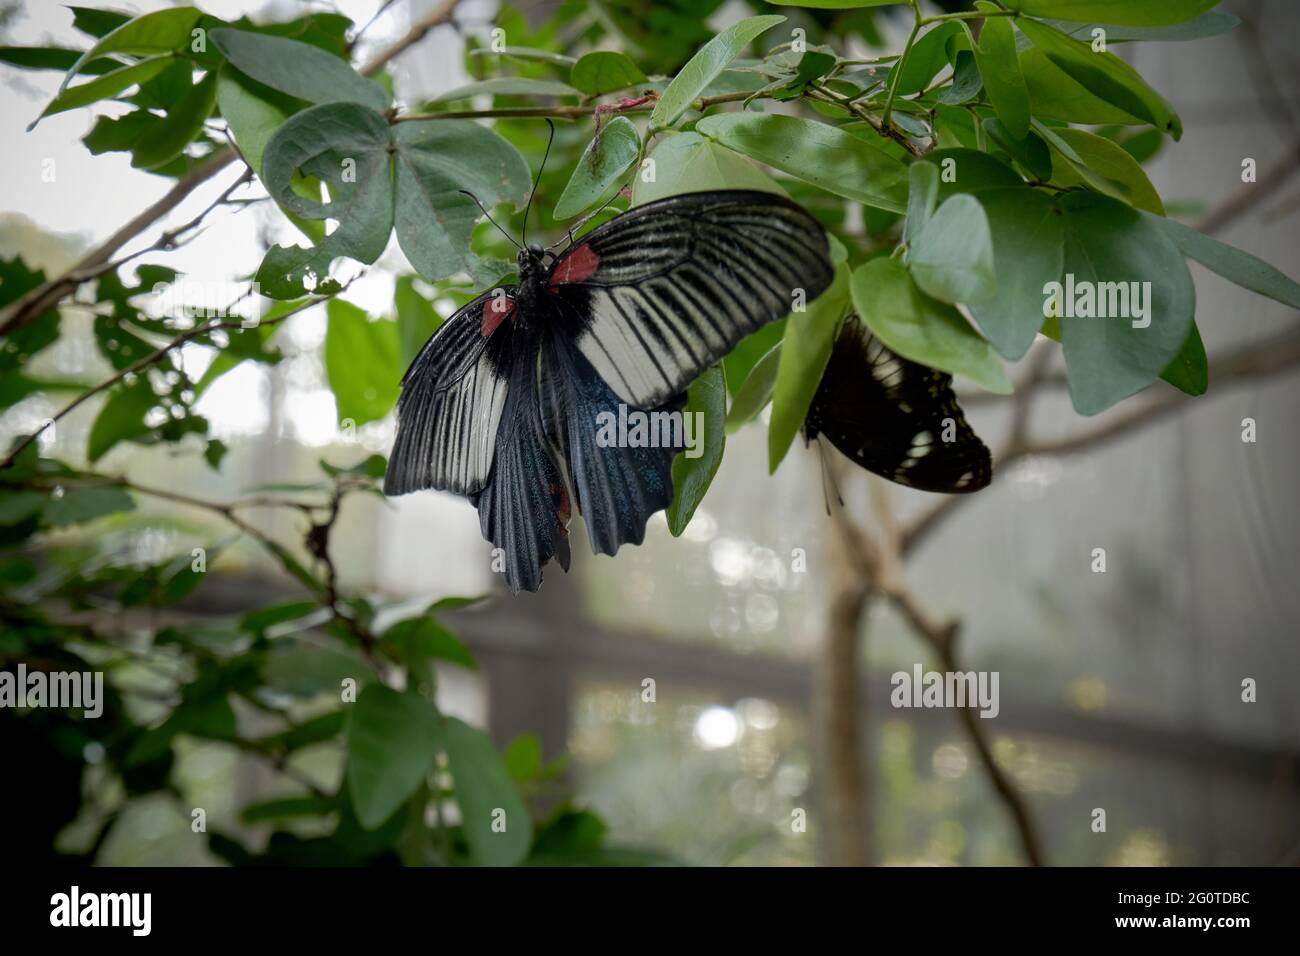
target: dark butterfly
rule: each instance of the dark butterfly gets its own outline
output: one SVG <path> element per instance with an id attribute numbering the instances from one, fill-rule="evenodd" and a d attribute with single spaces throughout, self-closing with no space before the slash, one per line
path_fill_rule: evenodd
<path id="1" fill-rule="evenodd" d="M 963 493 L 981 490 L 992 480 L 991 453 L 966 422 L 952 387 L 952 376 L 900 357 L 877 340 L 856 315 L 850 315 L 841 326 L 828 364 L 804 423 L 809 442 L 822 433 L 836 448 L 865 469 L 906 486 L 932 492 Z"/>
<path id="2" fill-rule="evenodd" d="M 819 224 L 799 206 L 774 194 L 752 191 L 712 191 L 675 196 L 634 208 L 595 229 L 558 256 L 536 247 L 522 248 L 518 258 L 519 282 L 483 294 L 451 317 L 426 344 L 402 380 L 398 433 L 384 486 L 390 496 L 432 487 L 465 495 L 478 507 L 483 535 L 503 552 L 505 579 L 512 590 L 537 590 L 543 565 L 553 556 L 568 570 L 567 525 L 574 505 L 583 516 L 594 552 L 614 554 L 623 542 L 641 543 L 649 517 L 672 501 L 671 463 L 681 444 L 673 439 L 653 447 L 608 447 L 597 440 L 598 415 L 680 411 L 687 386 L 743 337 L 791 311 L 796 288 L 811 302 L 833 279 L 827 238 Z"/>

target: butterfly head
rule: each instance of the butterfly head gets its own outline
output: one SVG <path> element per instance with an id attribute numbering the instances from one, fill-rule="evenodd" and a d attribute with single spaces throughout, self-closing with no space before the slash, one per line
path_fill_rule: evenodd
<path id="1" fill-rule="evenodd" d="M 517 259 L 518 270 L 521 282 L 525 282 L 531 277 L 538 277 L 545 273 L 548 265 L 548 258 L 554 258 L 552 254 L 537 246 L 530 246 L 520 250 Z"/>

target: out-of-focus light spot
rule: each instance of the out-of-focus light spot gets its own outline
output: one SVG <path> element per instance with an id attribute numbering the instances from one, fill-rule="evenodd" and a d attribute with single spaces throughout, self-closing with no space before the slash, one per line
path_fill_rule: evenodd
<path id="1" fill-rule="evenodd" d="M 718 582 L 724 586 L 736 586 L 747 578 L 749 573 L 749 548 L 744 542 L 729 538 L 720 538 L 712 542 L 710 549 L 710 562 Z"/>
<path id="2" fill-rule="evenodd" d="M 696 719 L 694 727 L 694 737 L 697 744 L 703 749 L 712 750 L 733 746 L 739 737 L 740 724 L 734 711 L 727 707 L 713 706 L 704 709 Z"/>
<path id="3" fill-rule="evenodd" d="M 1107 697 L 1107 691 L 1105 683 L 1099 678 L 1090 676 L 1078 678 L 1070 683 L 1067 689 L 1067 696 L 1070 702 L 1076 709 L 1084 711 L 1099 711 L 1105 709 Z"/>
<path id="4" fill-rule="evenodd" d="M 969 766 L 969 761 L 963 749 L 955 744 L 943 744 L 934 751 L 931 762 L 933 770 L 936 776 L 948 779 L 957 779 L 963 777 Z"/>
<path id="5" fill-rule="evenodd" d="M 773 702 L 760 698 L 746 698 L 737 703 L 736 710 L 740 717 L 746 725 L 758 730 L 766 731 L 775 728 L 780 718 L 779 708 Z"/>
<path id="6" fill-rule="evenodd" d="M 751 631 L 757 633 L 766 633 L 775 629 L 779 619 L 779 606 L 774 598 L 766 594 L 752 594 L 747 598 L 745 610 L 746 621 Z"/>
<path id="7" fill-rule="evenodd" d="M 1010 471 L 1009 480 L 1014 493 L 1023 500 L 1037 500 L 1043 498 L 1049 488 L 1060 480 L 1063 474 L 1063 466 L 1059 460 L 1051 457 L 1031 455 L 1014 465 Z"/>

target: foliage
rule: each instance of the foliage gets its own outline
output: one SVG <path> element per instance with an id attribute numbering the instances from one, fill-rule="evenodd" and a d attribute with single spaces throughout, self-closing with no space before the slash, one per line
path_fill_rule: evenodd
<path id="1" fill-rule="evenodd" d="M 94 345 L 113 372 L 99 384 L 43 380 L 29 366 L 65 334 L 59 309 L 21 310 L 47 278 L 16 259 L 0 263 L 0 305 L 16 310 L 0 355 L 2 409 L 40 393 L 104 394 L 83 456 L 74 462 L 45 457 L 34 434 L 19 438 L 0 467 L 0 659 L 53 669 L 106 671 L 111 689 L 104 720 L 4 711 L 6 740 L 41 758 L 50 780 L 72 788 L 89 766 L 120 784 L 120 801 L 100 819 L 92 857 L 127 802 L 177 791 L 171 776 L 182 739 L 210 740 L 265 762 L 285 776 L 285 796 L 241 809 L 242 824 L 273 829 L 263 851 L 212 831 L 210 851 L 232 862 L 375 863 L 652 862 L 607 849 L 600 820 L 566 804 L 541 817 L 530 799 L 554 789 L 561 767 L 542 763 L 535 738 L 516 742 L 501 756 L 483 732 L 441 712 L 434 702 L 438 667 L 474 667 L 473 656 L 448 628 L 445 603 L 410 614 L 339 588 L 329 546 L 342 502 L 376 492 L 386 463 L 378 455 L 346 468 L 322 461 L 319 482 L 259 490 L 259 498 L 221 505 L 92 470 L 122 443 L 192 449 L 219 471 L 225 450 L 193 407 L 206 388 L 240 364 L 279 362 L 276 333 L 286 318 L 328 300 L 324 366 L 341 418 L 359 426 L 390 414 L 403 368 L 442 321 L 424 290 L 460 303 L 511 272 L 511 246 L 486 223 L 467 189 L 515 235 L 547 134 L 538 116 L 562 120 L 532 205 L 542 232 L 556 235 L 608 201 L 584 230 L 627 207 L 685 191 L 739 187 L 784 192 L 805 205 L 832 233 L 838 275 L 826 294 L 745 341 L 690 389 L 688 407 L 705 418 L 703 456 L 676 461 L 670 529 L 682 533 L 724 455 L 725 432 L 755 419 L 770 402 L 769 463 L 775 469 L 799 432 L 841 321 L 851 308 L 896 352 L 1000 393 L 1013 387 L 1002 362 L 1019 360 L 1040 332 L 1061 341 L 1075 409 L 1095 415 L 1163 378 L 1191 396 L 1208 388 L 1187 256 L 1251 291 L 1300 307 L 1300 287 L 1273 267 L 1172 220 L 1141 165 L 1184 130 L 1170 102 L 1103 43 L 1195 40 L 1233 27 L 1211 0 L 1008 0 L 926 17 L 912 0 L 787 0 L 711 35 L 702 21 L 718 4 L 659 3 L 647 21 L 632 2 L 612 2 L 600 18 L 571 1 L 535 30 L 506 5 L 498 16 L 505 47 L 468 42 L 465 66 L 475 81 L 407 109 L 382 71 L 352 63 L 356 26 L 338 14 L 314 13 L 278 23 L 227 22 L 188 6 L 137 16 L 73 7 L 87 49 L 0 47 L 0 63 L 67 74 L 41 116 L 113 102 L 129 111 L 97 120 L 83 141 L 91 153 L 129 152 L 134 166 L 176 180 L 223 156 L 225 135 L 307 244 L 270 248 L 257 274 L 261 293 L 276 301 L 251 328 L 236 315 L 153 317 L 141 304 L 155 284 L 177 278 L 160 258 L 175 234 L 133 268 L 111 264 L 91 277 Z M 107 623 L 117 614 L 190 601 L 231 535 L 255 541 L 298 589 L 294 599 L 200 625 L 150 626 L 144 644 Z M 1045 314 L 1043 288 L 1070 275 L 1098 283 L 1150 282 L 1154 319 L 1149 326 Z M 131 559 L 121 542 L 151 525 L 139 506 L 151 498 L 190 503 L 224 526 L 159 559 Z M 342 297 L 340 260 L 373 265 L 394 237 L 414 272 L 397 280 L 392 318 L 371 316 Z M 913 27 L 903 50 L 863 60 L 842 53 L 891 15 Z M 22 836 L 41 854 L 78 809 L 52 798 Z M 296 514 L 302 541 L 286 545 L 247 517 L 250 503 Z M 313 747 L 343 752 L 342 778 L 321 781 L 296 769 Z M 212 364 L 192 381 L 180 346 L 205 350 Z"/>

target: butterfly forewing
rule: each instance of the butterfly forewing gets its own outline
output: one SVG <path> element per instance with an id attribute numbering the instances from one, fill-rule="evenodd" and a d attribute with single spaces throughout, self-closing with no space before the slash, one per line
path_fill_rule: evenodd
<path id="1" fill-rule="evenodd" d="M 514 286 L 508 286 L 482 295 L 457 312 L 428 341 L 405 374 L 398 403 L 399 430 L 385 479 L 385 494 L 396 495 L 430 487 L 469 495 L 484 488 L 493 464 L 498 427 L 506 404 L 509 377 L 516 353 L 515 329 L 510 320 L 514 307 Z"/>
<path id="2" fill-rule="evenodd" d="M 827 289 L 833 277 L 826 236 L 819 224 L 802 208 L 778 195 L 754 191 L 721 191 L 675 196 L 639 207 L 599 227 L 560 257 L 552 270 L 548 289 L 578 316 L 577 345 L 596 371 L 626 403 L 652 408 L 682 393 L 700 373 L 758 327 L 790 313 L 797 301 L 810 302 Z"/>
<path id="3" fill-rule="evenodd" d="M 804 425 L 810 440 L 823 433 L 838 450 L 866 469 L 898 483 L 926 491 L 954 493 L 974 492 L 988 485 L 992 476 L 990 452 L 967 423 L 952 387 L 952 377 L 899 356 L 874 337 L 856 315 L 849 316 L 842 326 Z"/>

